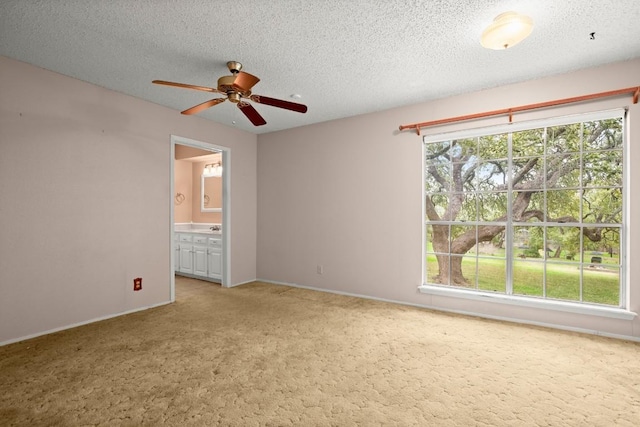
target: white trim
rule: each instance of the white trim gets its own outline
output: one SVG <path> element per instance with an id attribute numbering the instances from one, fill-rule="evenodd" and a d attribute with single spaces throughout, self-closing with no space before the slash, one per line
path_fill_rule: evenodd
<path id="1" fill-rule="evenodd" d="M 395 300 L 370 296 L 362 294 L 353 293 L 329 289 L 315 287 L 311 286 L 301 285 L 295 283 L 275 281 L 263 279 L 257 279 L 254 281 L 267 283 L 277 285 L 288 286 L 296 288 L 304 289 L 327 293 L 340 295 L 353 297 L 390 303 L 407 306 L 411 306 L 420 308 L 424 308 L 424 305 L 404 302 L 399 300 Z"/>
<path id="2" fill-rule="evenodd" d="M 628 168 L 627 146 L 629 127 L 627 108 L 615 108 L 527 121 L 468 129 L 423 136 L 422 165 L 422 224 L 423 230 L 422 239 L 422 280 L 426 279 L 426 251 L 427 237 L 425 228 L 436 223 L 426 219 L 425 192 L 426 174 L 425 145 L 431 143 L 478 137 L 503 133 L 509 134 L 508 145 L 508 169 L 512 170 L 511 136 L 513 132 L 559 125 L 622 117 L 624 124 L 623 128 L 625 132 L 622 146 L 624 163 L 623 174 Z M 513 285 L 511 274 L 513 259 L 507 259 L 506 283 L 507 293 L 498 294 L 422 283 L 418 288 L 423 293 L 443 296 L 494 302 L 541 309 L 628 320 L 632 320 L 638 315 L 624 308 L 601 306 L 593 304 L 543 299 L 532 296 L 515 296 L 509 293 Z M 619 302 L 629 307 L 628 291 L 630 287 L 627 277 L 628 266 L 627 261 L 628 252 L 621 250 L 620 259 L 621 270 L 620 279 L 620 293 Z M 622 217 L 620 247 L 629 250 L 626 241 L 627 216 Z M 623 177 L 623 204 L 626 214 L 629 208 L 624 197 L 631 190 L 625 173 Z M 511 247 L 511 214 L 509 214 L 505 225 L 507 248 Z M 510 175 L 507 194 L 509 207 L 511 205 L 512 183 Z M 449 221 L 438 221 L 437 224 L 459 225 L 463 223 L 454 219 Z M 484 221 L 470 221 L 469 224 L 482 225 Z M 585 223 L 571 224 L 563 224 L 569 226 L 581 226 Z M 550 223 L 544 222 L 536 225 L 547 227 Z M 583 148 L 579 148 L 582 157 Z M 582 297 L 582 280 L 580 290 Z M 545 184 L 544 193 L 547 189 Z M 482 258 L 476 255 L 477 259 Z"/>
<path id="3" fill-rule="evenodd" d="M 425 162 L 426 144 L 422 143 L 421 156 L 420 162 L 421 174 L 421 206 L 421 229 L 422 233 L 421 235 L 422 239 L 421 248 L 422 246 L 421 255 L 421 277 L 419 285 L 423 283 L 423 281 L 427 274 L 426 255 L 427 229 L 428 227 L 426 223 L 426 200 L 425 193 L 426 171 Z"/>
<path id="4" fill-rule="evenodd" d="M 532 297 L 519 296 L 485 292 L 455 288 L 447 288 L 443 286 L 422 285 L 418 287 L 420 292 L 425 294 L 480 301 L 494 303 L 498 303 L 533 308 L 566 312 L 586 315 L 628 320 L 633 320 L 638 314 L 621 308 L 592 305 L 581 303 L 574 303 L 567 301 L 543 299 Z"/>
<path id="5" fill-rule="evenodd" d="M 616 117 L 624 116 L 626 109 L 621 108 L 604 110 L 561 116 L 556 116 L 549 118 L 540 119 L 490 126 L 480 127 L 448 132 L 442 132 L 423 136 L 423 143 L 439 142 L 457 139 L 471 138 L 502 133 L 514 132 L 531 129 L 539 127 L 548 127 L 563 124 L 569 124 L 584 121 L 589 121 L 605 119 Z"/>
<path id="6" fill-rule="evenodd" d="M 174 203 L 175 187 L 175 143 L 171 135 L 169 167 L 170 167 L 170 193 L 169 202 L 170 222 L 169 226 L 170 246 L 170 267 L 169 271 L 170 283 L 170 302 L 175 302 L 175 249 L 176 251 L 174 235 L 175 230 L 174 221 L 174 211 L 175 207 Z"/>
<path id="7" fill-rule="evenodd" d="M 232 160 L 230 147 L 222 150 L 222 159 L 223 165 L 227 165 L 223 169 L 222 177 L 223 181 L 223 199 L 222 222 L 221 233 L 223 237 L 222 246 L 222 263 L 223 267 L 222 276 L 222 287 L 232 287 L 231 278 L 231 211 L 232 207 L 231 196 L 231 167 Z"/>
<path id="8" fill-rule="evenodd" d="M 256 279 L 232 285 L 233 287 L 255 282 L 260 282 L 328 293 L 354 297 L 425 309 L 441 312 L 453 313 L 473 317 L 477 317 L 514 323 L 545 327 L 552 329 L 564 330 L 618 339 L 640 342 L 640 337 L 608 333 L 600 331 L 583 328 L 568 327 L 554 324 L 549 324 L 542 322 L 528 321 L 501 316 L 496 316 L 458 310 L 454 310 L 427 305 L 410 303 L 358 294 L 300 285 L 292 283 L 274 281 L 263 279 Z M 156 304 L 100 317 L 93 319 L 29 335 L 0 342 L 0 347 L 18 342 L 24 341 L 45 335 L 70 329 L 109 319 L 171 304 L 171 302 L 162 302 Z"/>
<path id="9" fill-rule="evenodd" d="M 611 338 L 640 342 L 640 337 L 610 333 L 586 328 L 580 328 L 542 322 L 524 320 L 520 319 L 503 316 L 496 316 L 479 313 L 443 308 L 436 306 L 412 303 L 369 296 L 365 295 L 300 285 L 293 283 L 281 282 L 262 279 L 256 279 L 256 281 L 277 285 L 288 286 L 296 288 L 305 289 L 321 292 L 349 296 L 407 306 L 431 310 L 438 312 L 444 312 L 458 314 L 471 317 L 491 319 L 501 321 L 518 324 L 538 326 L 547 328 L 581 333 Z"/>
<path id="10" fill-rule="evenodd" d="M 222 225 L 221 233 L 222 239 L 222 263 L 223 267 L 221 283 L 223 287 L 231 287 L 231 247 L 230 243 L 231 211 L 231 148 L 175 135 L 170 135 L 171 145 L 170 172 L 171 199 L 170 217 L 171 239 L 170 293 L 171 301 L 175 301 L 175 241 L 173 236 L 174 230 L 174 208 L 173 201 L 175 174 L 174 168 L 175 154 L 175 144 L 184 145 L 201 149 L 220 152 L 222 156 L 223 167 L 222 174 L 223 190 Z"/>
<path id="11" fill-rule="evenodd" d="M 497 316 L 472 312 L 461 310 L 456 310 L 426 305 L 419 306 L 428 309 L 467 316 L 483 318 L 519 324 L 537 326 L 553 329 L 561 330 L 599 336 L 630 341 L 640 342 L 640 337 L 610 333 L 591 329 L 552 324 L 543 322 L 523 320 L 504 316 Z"/>
<path id="12" fill-rule="evenodd" d="M 32 334 L 17 338 L 14 338 L 6 341 L 0 342 L 0 347 L 10 344 L 35 338 L 41 336 L 74 328 L 114 318 L 162 306 L 170 304 L 173 302 L 166 301 L 163 302 L 118 313 L 103 316 L 85 321 L 80 322 Z"/>
<path id="13" fill-rule="evenodd" d="M 258 281 L 258 279 L 253 279 L 251 280 L 250 280 L 234 284 L 233 284 L 228 287 L 235 287 L 251 283 Z"/>
<path id="14" fill-rule="evenodd" d="M 621 290 L 621 301 L 625 307 L 630 307 L 631 301 L 631 264 L 629 256 L 632 253 L 629 226 L 631 222 L 631 203 L 629 203 L 632 197 L 631 188 L 631 171 L 633 166 L 631 163 L 631 157 L 629 154 L 629 148 L 631 141 L 631 122 L 629 116 L 629 111 L 627 110 L 624 117 L 623 154 L 623 184 L 622 201 L 624 208 L 622 226 L 620 233 L 621 244 L 620 246 L 623 250 L 620 259 L 620 263 L 622 264 L 621 275 L 624 285 Z"/>

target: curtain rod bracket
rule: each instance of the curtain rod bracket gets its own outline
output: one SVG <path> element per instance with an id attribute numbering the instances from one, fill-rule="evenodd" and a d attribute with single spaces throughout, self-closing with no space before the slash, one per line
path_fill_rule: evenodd
<path id="1" fill-rule="evenodd" d="M 640 85 L 636 90 L 633 96 L 633 103 L 636 104 L 638 103 L 638 101 L 640 94 Z"/>
<path id="2" fill-rule="evenodd" d="M 509 109 L 509 123 L 512 123 L 513 121 L 513 110 L 511 109 Z"/>

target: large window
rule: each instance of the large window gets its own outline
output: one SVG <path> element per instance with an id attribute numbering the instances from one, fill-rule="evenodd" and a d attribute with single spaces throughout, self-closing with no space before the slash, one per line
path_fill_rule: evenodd
<path id="1" fill-rule="evenodd" d="M 624 145 L 623 112 L 617 111 L 561 119 L 505 132 L 478 132 L 472 137 L 459 134 L 454 138 L 445 134 L 425 140 L 425 206 L 426 222 L 425 251 L 426 257 L 425 284 L 469 289 L 475 291 L 623 307 L 624 291 L 622 274 L 624 209 L 623 202 L 624 163 L 623 158 Z"/>

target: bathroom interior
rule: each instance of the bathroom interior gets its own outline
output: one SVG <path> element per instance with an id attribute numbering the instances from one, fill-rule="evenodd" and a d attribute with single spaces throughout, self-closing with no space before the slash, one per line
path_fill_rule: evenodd
<path id="1" fill-rule="evenodd" d="M 223 219 L 222 152 L 214 150 L 204 150 L 199 148 L 176 144 L 174 162 L 174 270 L 176 275 L 190 277 L 222 284 L 222 225 Z"/>

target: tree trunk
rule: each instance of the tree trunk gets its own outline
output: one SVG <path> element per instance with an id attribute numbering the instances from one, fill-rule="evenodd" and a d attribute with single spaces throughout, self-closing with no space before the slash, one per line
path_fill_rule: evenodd
<path id="1" fill-rule="evenodd" d="M 469 281 L 463 276 L 462 267 L 462 257 L 451 257 L 447 255 L 436 255 L 439 269 L 438 275 L 432 278 L 436 284 L 449 285 L 468 285 Z"/>
<path id="2" fill-rule="evenodd" d="M 452 257 L 450 262 L 451 264 L 451 272 L 450 279 L 452 285 L 468 285 L 469 281 L 463 276 L 462 267 L 462 257 Z"/>
<path id="3" fill-rule="evenodd" d="M 433 250 L 438 254 L 436 256 L 438 264 L 438 275 L 432 278 L 436 283 L 445 285 L 454 284 L 462 285 L 468 284 L 462 273 L 462 257 L 450 257 L 448 253 L 466 253 L 470 248 L 463 249 L 449 248 L 449 225 L 439 225 L 433 224 L 432 229 L 433 234 L 432 237 Z M 475 237 L 474 235 L 471 247 L 475 244 Z"/>

